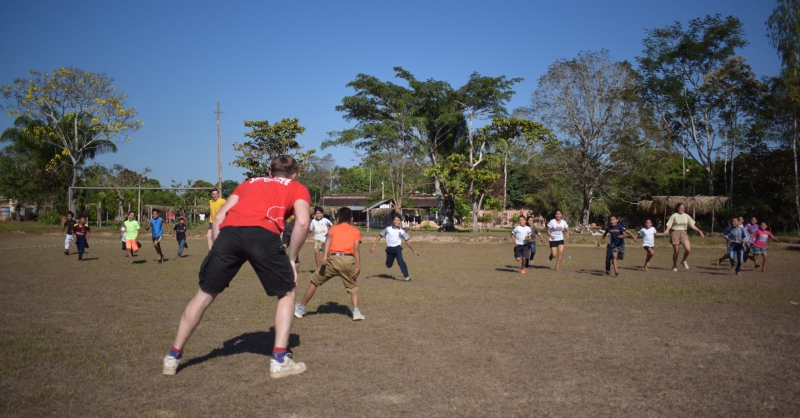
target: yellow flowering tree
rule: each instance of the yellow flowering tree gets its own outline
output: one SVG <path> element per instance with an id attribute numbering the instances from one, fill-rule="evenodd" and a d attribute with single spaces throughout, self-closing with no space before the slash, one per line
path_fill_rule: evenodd
<path id="1" fill-rule="evenodd" d="M 37 139 L 43 143 L 52 145 L 61 150 L 61 157 L 68 161 L 72 169 L 71 187 L 77 185 L 78 173 L 85 161 L 102 152 L 116 152 L 115 142 L 131 140 L 129 134 L 145 124 L 136 118 L 136 108 L 126 106 L 126 96 L 112 85 L 114 80 L 103 73 L 94 73 L 70 67 L 63 67 L 51 72 L 31 71 L 27 77 L 15 79 L 13 83 L 0 87 L 4 102 L 0 107 L 12 116 L 42 120 L 47 126 L 37 132 Z M 74 190 L 70 197 L 70 210 L 74 210 L 77 194 Z"/>

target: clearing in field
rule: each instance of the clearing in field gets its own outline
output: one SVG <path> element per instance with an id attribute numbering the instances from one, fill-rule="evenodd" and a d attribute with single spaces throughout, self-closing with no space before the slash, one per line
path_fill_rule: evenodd
<path id="1" fill-rule="evenodd" d="M 277 380 L 268 379 L 275 300 L 267 297 L 247 264 L 209 311 L 187 347 L 177 376 L 161 376 L 161 362 L 173 339 L 182 309 L 197 289 L 198 268 L 207 251 L 205 240 L 191 239 L 182 259 L 177 259 L 175 239 L 164 239 L 166 262 L 158 265 L 152 245 L 145 245 L 131 266 L 116 239 L 97 237 L 82 263 L 62 253 L 63 236 L 0 233 L 0 415 L 11 416 L 428 416 L 800 416 L 800 309 L 789 302 L 800 298 L 797 276 L 800 245 L 772 245 L 770 271 L 762 273 L 749 268 L 738 277 L 714 264 L 723 246 L 693 245 L 689 270 L 671 271 L 670 251 L 665 240 L 658 240 L 650 273 L 643 272 L 644 250 L 630 243 L 619 277 L 603 275 L 605 247 L 567 245 L 562 274 L 554 272 L 542 247 L 527 274 L 520 274 L 509 243 L 414 243 L 423 256 L 406 255 L 413 281 L 405 284 L 398 269 L 386 270 L 384 253 L 363 251 L 360 306 L 367 320 L 351 322 L 348 294 L 335 280 L 319 288 L 303 319 L 296 320 L 290 343 L 295 358 L 309 366 L 303 375 Z M 301 253 L 300 289 L 305 289 L 314 257 L 308 242 Z"/>

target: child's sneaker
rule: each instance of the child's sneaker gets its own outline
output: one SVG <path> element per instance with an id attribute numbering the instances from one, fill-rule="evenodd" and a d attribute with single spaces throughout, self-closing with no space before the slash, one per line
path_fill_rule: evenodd
<path id="1" fill-rule="evenodd" d="M 687 262 L 686 261 L 682 261 L 682 264 L 684 268 L 688 270 L 689 268 L 689 266 Z"/>
<path id="2" fill-rule="evenodd" d="M 411 280 L 410 275 L 408 278 L 407 276 L 404 280 L 404 282 L 411 282 Z"/>
<path id="3" fill-rule="evenodd" d="M 365 318 L 365 316 L 361 313 L 359 309 L 354 309 L 353 311 L 353 315 L 352 317 L 353 321 L 357 321 L 364 320 Z"/>
<path id="4" fill-rule="evenodd" d="M 521 275 L 522 274 L 526 274 L 526 270 L 524 268 L 520 270 Z"/>
<path id="5" fill-rule="evenodd" d="M 178 359 L 173 356 L 168 355 L 164 358 L 163 363 L 162 375 L 175 375 L 177 371 L 179 365 L 182 359 Z"/>
<path id="6" fill-rule="evenodd" d="M 675 272 L 679 271 L 677 270 L 677 266 L 673 265 L 672 271 Z"/>
<path id="7" fill-rule="evenodd" d="M 306 308 L 306 307 L 299 303 L 295 305 L 294 316 L 298 318 L 303 318 L 305 314 Z"/>
<path id="8" fill-rule="evenodd" d="M 291 355 L 287 353 L 282 363 L 273 358 L 270 359 L 270 378 L 279 378 L 302 373 L 307 369 L 304 363 L 296 363 L 292 360 Z"/>

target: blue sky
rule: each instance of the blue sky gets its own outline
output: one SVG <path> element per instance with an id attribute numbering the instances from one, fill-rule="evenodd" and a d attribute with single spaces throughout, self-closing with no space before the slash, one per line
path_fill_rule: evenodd
<path id="1" fill-rule="evenodd" d="M 508 109 L 527 105 L 538 79 L 557 58 L 573 58 L 579 51 L 607 49 L 615 59 L 632 61 L 641 52 L 646 30 L 710 14 L 734 15 L 742 20 L 750 45 L 740 51 L 760 76 L 777 74 L 781 63 L 766 37 L 765 23 L 775 4 L 771 1 L 734 0 L 610 1 L 410 1 L 308 1 L 304 2 L 220 1 L 90 1 L 5 1 L 0 4 L 0 21 L 4 30 L 0 45 L 0 84 L 6 84 L 34 69 L 46 72 L 65 65 L 108 74 L 128 97 L 128 105 L 135 106 L 146 126 L 132 135 L 132 141 L 120 144 L 118 153 L 101 156 L 96 160 L 103 164 L 119 163 L 136 170 L 152 168 L 151 176 L 167 186 L 173 180 L 201 179 L 216 182 L 217 170 L 215 106 L 221 102 L 223 179 L 242 180 L 243 170 L 227 165 L 235 156 L 231 143 L 244 140 L 243 120 L 275 120 L 296 116 L 307 130 L 299 139 L 304 148 L 316 148 L 319 156 L 331 152 L 342 167 L 358 163 L 350 149 L 318 149 L 327 132 L 349 127 L 334 107 L 352 91 L 344 86 L 360 72 L 386 80 L 393 78 L 395 65 L 404 67 L 420 79 L 436 78 L 459 88 L 473 71 L 490 76 L 524 77 Z M 4 114 L 0 118 L 0 130 L 10 126 L 14 120 Z"/>

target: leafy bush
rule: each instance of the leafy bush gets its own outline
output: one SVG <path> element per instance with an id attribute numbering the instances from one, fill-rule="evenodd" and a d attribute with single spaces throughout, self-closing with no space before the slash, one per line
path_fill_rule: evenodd
<path id="1" fill-rule="evenodd" d="M 43 224 L 48 225 L 59 225 L 61 218 L 61 214 L 55 211 L 48 211 L 39 217 L 39 219 Z"/>

